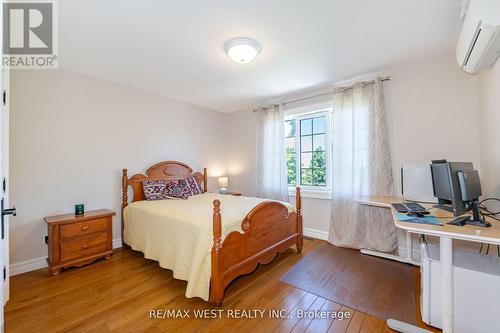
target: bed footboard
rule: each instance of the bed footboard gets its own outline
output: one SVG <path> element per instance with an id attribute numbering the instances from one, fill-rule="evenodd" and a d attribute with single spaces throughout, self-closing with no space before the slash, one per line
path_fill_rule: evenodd
<path id="1" fill-rule="evenodd" d="M 261 203 L 251 210 L 243 220 L 241 224 L 242 233 L 238 232 L 230 232 L 222 242 L 221 237 L 222 233 L 221 226 L 220 201 L 214 200 L 213 217 L 213 233 L 214 239 L 211 256 L 212 261 L 211 272 L 210 302 L 221 305 L 225 287 L 238 276 L 250 273 L 260 264 L 266 264 L 272 261 L 279 252 L 284 252 L 292 245 L 296 245 L 297 251 L 301 252 L 303 241 L 300 188 L 296 187 L 296 212 L 289 213 L 287 207 L 279 202 L 269 201 Z"/>

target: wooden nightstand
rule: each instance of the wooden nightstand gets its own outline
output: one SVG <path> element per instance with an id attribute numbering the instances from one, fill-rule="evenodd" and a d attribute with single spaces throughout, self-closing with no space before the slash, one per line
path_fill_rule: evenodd
<path id="1" fill-rule="evenodd" d="M 73 266 L 80 266 L 91 263 L 97 259 L 104 257 L 108 259 L 113 255 L 112 245 L 112 218 L 115 214 L 114 212 L 106 209 L 85 212 L 84 215 L 78 216 L 74 214 L 67 214 L 54 216 L 44 217 L 44 221 L 48 224 L 48 236 L 49 240 L 48 249 L 48 256 L 47 260 L 51 274 L 56 275 L 60 273 L 61 269 Z"/>
<path id="2" fill-rule="evenodd" d="M 235 196 L 240 196 L 243 194 L 239 192 L 227 192 L 223 194 L 225 194 Z"/>

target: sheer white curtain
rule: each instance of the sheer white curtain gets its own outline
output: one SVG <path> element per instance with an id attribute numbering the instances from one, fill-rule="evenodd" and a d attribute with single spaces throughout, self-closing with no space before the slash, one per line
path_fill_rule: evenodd
<path id="1" fill-rule="evenodd" d="M 380 78 L 376 78 L 374 84 L 367 84 L 359 83 L 348 89 L 340 88 L 334 91 L 332 118 L 332 199 L 329 241 L 335 245 L 354 248 L 369 248 L 381 251 L 393 251 L 396 246 L 396 230 L 389 215 L 384 211 L 377 210 L 370 212 L 359 205 L 355 200 L 361 196 L 378 195 L 393 195 L 393 181 L 386 118 L 383 102 L 383 96 Z"/>
<path id="2" fill-rule="evenodd" d="M 277 200 L 288 201 L 288 191 L 286 167 L 285 156 L 284 133 L 284 110 L 283 105 L 273 105 L 273 106 L 262 108 L 255 110 L 257 118 L 257 196 L 264 198 Z"/>

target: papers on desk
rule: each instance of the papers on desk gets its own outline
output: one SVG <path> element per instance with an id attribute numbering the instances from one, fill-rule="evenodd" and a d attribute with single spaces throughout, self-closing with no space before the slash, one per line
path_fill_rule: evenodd
<path id="1" fill-rule="evenodd" d="M 432 215 L 428 215 L 424 217 L 419 217 L 409 216 L 405 213 L 396 213 L 396 217 L 398 221 L 403 222 L 416 223 L 423 224 L 436 225 L 441 226 L 443 225 L 439 220 L 438 218 Z"/>

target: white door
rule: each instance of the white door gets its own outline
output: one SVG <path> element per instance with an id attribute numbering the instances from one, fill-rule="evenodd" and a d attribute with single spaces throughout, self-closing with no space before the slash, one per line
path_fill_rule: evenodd
<path id="1" fill-rule="evenodd" d="M 8 89 L 9 83 L 8 70 L 3 67 L 3 60 L 0 66 L 0 206 L 0 217 L 1 221 L 0 226 L 0 319 L 1 332 L 4 332 L 4 306 L 9 297 L 9 227 L 8 214 L 15 214 L 15 210 L 6 209 L 9 207 L 7 183 L 8 169 L 8 158 L 9 154 L 8 149 L 9 145 L 8 134 L 9 123 L 8 100 Z M 0 60 L 3 53 L 2 47 L 3 43 L 3 6 L 0 4 Z"/>
<path id="2" fill-rule="evenodd" d="M 0 91 L 2 94 L 2 100 L 0 104 L 0 141 L 0 180 L 3 180 L 3 172 L 4 166 L 3 153 L 4 121 L 3 117 L 4 105 L 3 101 L 4 81 L 4 76 L 3 57 L 1 57 L 0 72 Z M 5 288 L 0 287 L 0 319 L 1 333 L 5 332 L 4 331 L 4 315 L 5 293 Z M 3 276 L 5 261 L 4 257 L 6 252 L 4 248 L 5 238 L 5 231 L 0 243 L 0 277 L 2 282 L 4 281 Z M 0 7 L 0 22 L 1 20 L 0 29 L 0 56 L 3 56 L 3 1 Z M 4 191 L 2 190 L 0 195 L 0 199 L 3 207 L 4 199 Z M 5 220 L 2 218 L 2 225 L 0 225 L 0 228 L 5 228 L 5 223 L 4 225 Z M 3 213 L 0 209 L 0 218 L 3 217 Z M 8 248 L 7 250 L 7 256 L 8 254 Z"/>
<path id="3" fill-rule="evenodd" d="M 1 331 L 4 332 L 3 309 L 6 299 L 6 291 L 5 287 L 9 284 L 5 282 L 8 280 L 6 267 L 8 260 L 8 255 L 9 251 L 7 237 L 10 229 L 5 229 L 8 225 L 7 220 L 3 214 L 4 208 L 6 204 L 5 200 L 6 194 L 2 183 L 2 188 L 0 191 L 0 201 L 1 199 L 0 216 L 1 222 L 0 229 L 1 236 L 0 243 L 0 278 L 2 282 L 2 288 L 0 288 L 0 315 Z M 1 86 L 2 98 L 0 110 L 0 161 L 0 179 L 3 183 L 4 175 L 4 127 L 4 104 L 3 100 L 4 82 L 4 72 L 3 68 L 0 72 L 1 78 Z M 7 260 L 4 259 L 7 255 Z M 7 244 L 7 249 L 5 245 L 5 244 Z"/>
<path id="4" fill-rule="evenodd" d="M 9 300 L 9 215 L 16 215 L 15 208 L 11 209 L 9 207 L 8 185 L 9 157 L 9 114 L 8 101 L 9 73 L 7 69 L 0 69 L 0 90 L 1 94 L 0 99 L 0 244 L 0 280 L 3 281 L 3 288 L 0 288 L 4 292 L 1 296 L 0 303 L 2 306 Z"/>

